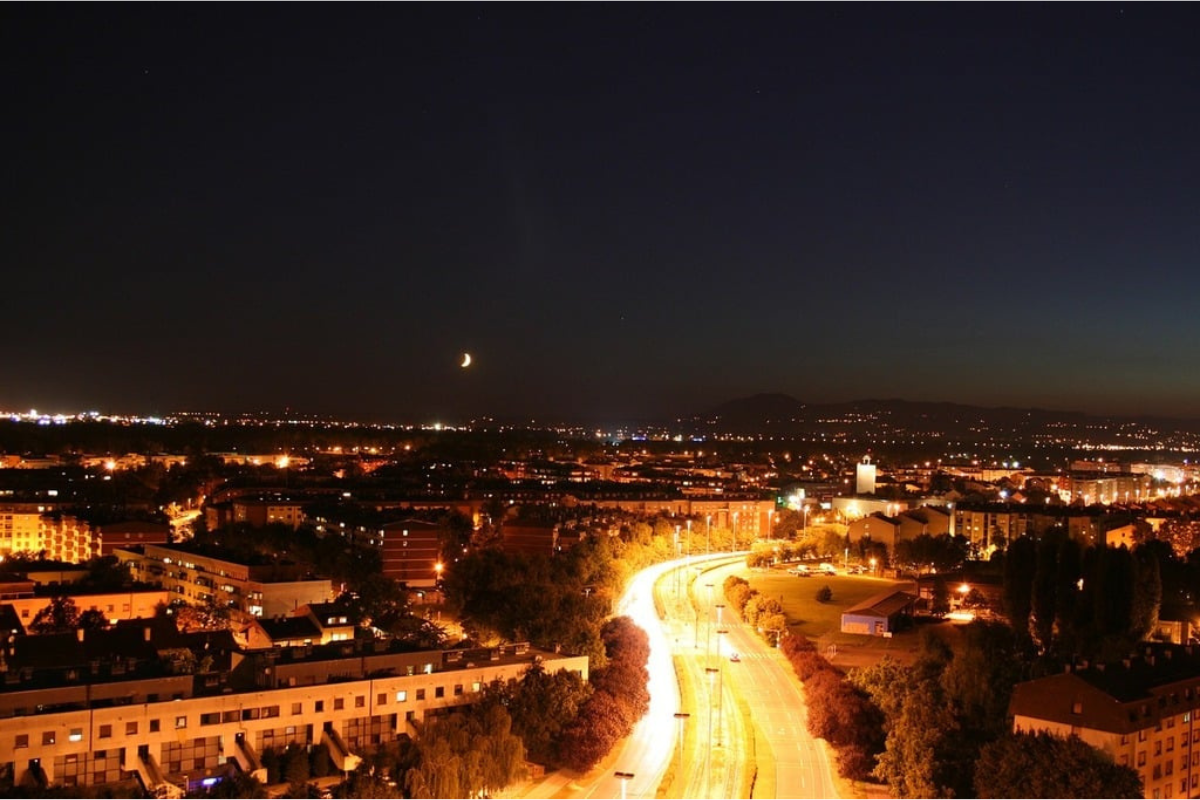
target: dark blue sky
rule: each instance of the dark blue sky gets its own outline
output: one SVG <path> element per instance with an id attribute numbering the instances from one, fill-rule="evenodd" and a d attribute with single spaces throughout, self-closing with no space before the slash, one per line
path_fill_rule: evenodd
<path id="1" fill-rule="evenodd" d="M 811 402 L 881 397 L 1200 417 L 1200 40 L 1200 12 L 1194 4 L 817 5 L 813 4 L 404 5 L 13 5 L 0 6 L 0 41 L 5 77 L 3 263 L 0 409 L 135 411 L 282 409 L 427 420 L 465 412 L 611 420 L 704 410 L 733 397 L 778 390 Z M 456 367 L 462 350 L 476 358 L 468 371 Z"/>

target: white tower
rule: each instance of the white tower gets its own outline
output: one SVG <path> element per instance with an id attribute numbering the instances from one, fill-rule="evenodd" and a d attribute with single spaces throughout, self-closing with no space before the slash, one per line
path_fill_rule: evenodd
<path id="1" fill-rule="evenodd" d="M 876 466 L 871 463 L 869 456 L 864 456 L 863 461 L 856 466 L 856 494 L 874 494 L 876 487 Z"/>

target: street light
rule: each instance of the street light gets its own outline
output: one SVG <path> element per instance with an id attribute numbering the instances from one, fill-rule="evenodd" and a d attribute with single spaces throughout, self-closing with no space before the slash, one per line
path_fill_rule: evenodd
<path id="1" fill-rule="evenodd" d="M 684 712 L 676 712 L 673 717 L 679 722 L 679 769 L 682 775 L 683 770 L 684 754 L 684 724 L 691 714 Z"/>
<path id="2" fill-rule="evenodd" d="M 708 722 L 710 747 L 713 740 L 712 711 L 713 680 L 715 675 L 719 674 L 719 668 L 707 667 L 705 671 L 709 679 L 709 720 Z M 719 725 L 716 735 L 717 746 L 721 746 Z"/>
<path id="3" fill-rule="evenodd" d="M 631 773 L 616 771 L 613 775 L 621 780 L 621 796 L 622 800 L 626 800 L 626 789 L 627 781 L 632 780 L 635 774 Z"/>
<path id="4" fill-rule="evenodd" d="M 728 634 L 728 630 L 720 628 L 717 630 L 718 642 L 717 648 L 718 664 L 717 670 L 718 674 L 718 724 L 717 745 L 721 746 L 721 732 L 723 729 L 723 684 L 722 637 Z"/>

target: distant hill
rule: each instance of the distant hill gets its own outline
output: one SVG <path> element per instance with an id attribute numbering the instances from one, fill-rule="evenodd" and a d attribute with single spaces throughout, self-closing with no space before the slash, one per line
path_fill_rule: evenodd
<path id="1" fill-rule="evenodd" d="M 1131 445 L 1152 447 L 1152 438 L 1200 433 L 1200 421 L 1143 417 L 1098 417 L 1079 412 L 1032 408 L 984 407 L 945 402 L 921 402 L 896 399 L 867 399 L 843 403 L 809 404 L 782 393 L 768 393 L 731 400 L 708 411 L 683 418 L 698 430 L 712 433 L 819 435 L 834 437 L 853 433 L 881 437 L 894 436 L 902 438 L 927 437 L 978 440 L 990 437 L 1028 441 L 1057 438 L 1065 432 L 1075 439 L 1084 431 L 1093 431 L 1098 438 L 1125 436 Z"/>

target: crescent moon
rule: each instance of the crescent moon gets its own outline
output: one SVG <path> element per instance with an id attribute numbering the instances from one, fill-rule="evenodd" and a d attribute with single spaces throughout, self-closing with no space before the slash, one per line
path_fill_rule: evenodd
<path id="1" fill-rule="evenodd" d="M 464 352 L 462 355 L 462 361 L 459 367 L 465 368 L 470 366 L 472 362 L 472 356 L 468 353 Z"/>

